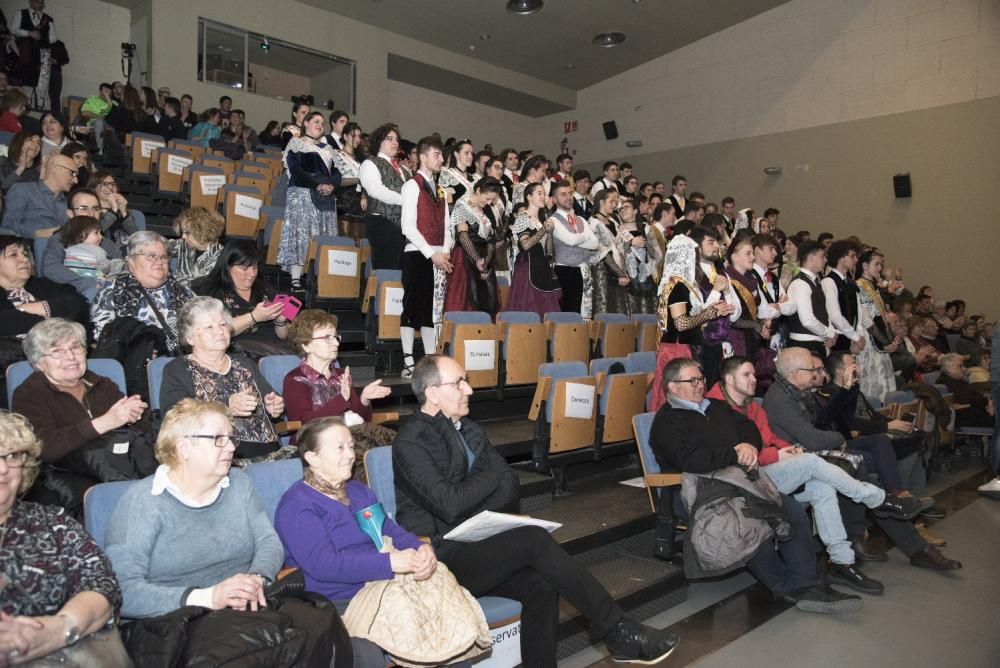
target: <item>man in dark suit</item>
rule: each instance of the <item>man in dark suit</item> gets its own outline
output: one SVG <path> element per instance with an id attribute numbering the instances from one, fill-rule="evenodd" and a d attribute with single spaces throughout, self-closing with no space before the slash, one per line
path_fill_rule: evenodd
<path id="1" fill-rule="evenodd" d="M 577 170 L 573 176 L 574 191 L 573 198 L 573 210 L 574 214 L 584 219 L 589 219 L 594 210 L 593 204 L 589 196 L 589 192 L 591 185 L 591 177 L 588 171 L 584 170 Z"/>

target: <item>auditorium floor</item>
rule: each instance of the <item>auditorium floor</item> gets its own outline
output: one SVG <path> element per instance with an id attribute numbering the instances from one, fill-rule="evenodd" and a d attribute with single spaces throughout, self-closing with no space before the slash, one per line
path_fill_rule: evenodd
<path id="1" fill-rule="evenodd" d="M 1000 600 L 1000 580 L 997 576 L 1000 558 L 1000 503 L 977 496 L 975 488 L 988 477 L 972 463 L 932 482 L 930 491 L 949 515 L 932 527 L 933 533 L 949 541 L 944 553 L 963 562 L 964 568 L 954 574 L 940 574 L 913 568 L 897 549 L 890 550 L 888 563 L 866 565 L 865 572 L 885 584 L 886 593 L 880 597 L 864 596 L 865 608 L 857 614 L 838 617 L 802 613 L 776 600 L 746 572 L 720 581 L 690 583 L 687 601 L 647 621 L 658 628 L 670 627 L 682 637 L 674 654 L 660 665 L 672 667 L 695 666 L 699 668 L 768 667 L 791 664 L 816 668 L 873 665 L 885 668 L 947 666 L 970 668 L 1000 666 L 1000 622 L 993 605 Z M 599 645 L 559 661 L 563 668 L 621 665 L 608 660 Z"/>

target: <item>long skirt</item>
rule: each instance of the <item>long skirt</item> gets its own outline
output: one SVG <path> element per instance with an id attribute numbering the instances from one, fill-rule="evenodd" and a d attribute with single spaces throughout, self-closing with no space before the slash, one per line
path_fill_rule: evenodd
<path id="1" fill-rule="evenodd" d="M 590 267 L 593 284 L 593 314 L 606 313 L 615 313 L 631 315 L 627 287 L 618 285 L 618 277 L 602 262 Z"/>
<path id="2" fill-rule="evenodd" d="M 664 367 L 671 361 L 678 358 L 692 359 L 691 347 L 687 344 L 669 343 L 660 343 L 658 349 L 650 405 L 647 410 L 655 412 L 666 403 L 666 395 L 662 385 Z"/>
<path id="3" fill-rule="evenodd" d="M 483 279 L 474 263 L 466 254 L 463 247 L 459 244 L 452 249 L 451 258 L 453 269 L 447 282 L 444 311 L 483 311 L 495 318 L 498 308 L 498 291 L 495 273 L 491 267 L 487 278 Z M 486 253 L 486 244 L 478 245 L 476 249 L 483 257 Z"/>
<path id="4" fill-rule="evenodd" d="M 560 311 L 560 299 L 562 295 L 561 288 L 550 291 L 542 291 L 533 286 L 530 279 L 529 252 L 520 252 L 515 261 L 507 309 L 511 311 L 525 311 L 537 313 L 544 320 L 545 313 Z"/>
<path id="5" fill-rule="evenodd" d="M 278 263 L 285 271 L 289 271 L 293 265 L 304 265 L 310 239 L 318 235 L 337 235 L 337 220 L 335 211 L 320 211 L 313 203 L 310 189 L 299 187 L 288 187 L 284 222 L 281 233 L 278 257 Z"/>

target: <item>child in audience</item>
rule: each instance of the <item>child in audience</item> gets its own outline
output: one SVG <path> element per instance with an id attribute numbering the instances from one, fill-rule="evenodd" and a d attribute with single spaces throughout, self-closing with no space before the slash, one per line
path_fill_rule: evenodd
<path id="1" fill-rule="evenodd" d="M 77 216 L 70 219 L 62 229 L 60 235 L 66 249 L 64 265 L 75 273 L 90 278 L 104 279 L 121 271 L 123 263 L 120 259 L 110 261 L 105 250 L 101 245 L 103 238 L 100 222 L 93 217 Z"/>

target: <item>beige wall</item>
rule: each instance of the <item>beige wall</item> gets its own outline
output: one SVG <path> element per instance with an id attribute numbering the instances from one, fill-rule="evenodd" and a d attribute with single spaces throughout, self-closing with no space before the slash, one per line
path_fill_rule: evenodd
<path id="1" fill-rule="evenodd" d="M 103 81 L 121 80 L 120 45 L 130 39 L 130 10 L 98 0 L 47 0 L 45 12 L 53 17 L 58 38 L 66 44 L 71 62 L 63 68 L 63 95 L 75 95 L 88 96 L 96 94 L 98 84 Z M 1 0 L 0 7 L 10 23 L 16 21 L 19 10 L 28 6 L 27 0 Z"/>
<path id="2" fill-rule="evenodd" d="M 534 143 L 533 118 L 402 83 L 389 80 L 388 85 L 387 116 L 397 122 L 405 137 L 415 141 L 424 136 L 438 132 L 444 137 L 471 138 L 477 152 L 487 143 L 492 143 L 495 150 L 499 151 L 508 146 L 527 147 Z"/>
<path id="3" fill-rule="evenodd" d="M 930 284 L 941 299 L 965 298 L 973 312 L 986 312 L 990 318 L 1000 318 L 1000 293 L 992 276 L 1000 248 L 1000 230 L 992 208 L 1000 178 L 1000 96 L 976 101 L 820 127 L 678 149 L 630 158 L 641 179 L 660 178 L 667 181 L 678 171 L 689 178 L 689 190 L 703 190 L 711 201 L 719 202 L 726 194 L 735 197 L 738 208 L 751 207 L 759 214 L 769 205 L 781 209 L 781 228 L 790 233 L 807 228 L 815 236 L 826 230 L 839 237 L 854 234 L 887 252 L 887 264 L 904 267 L 906 282 L 915 293 L 921 284 Z M 914 191 L 911 199 L 895 199 L 891 179 L 898 172 L 910 172 Z M 776 177 L 763 174 L 764 166 L 781 166 L 784 172 Z"/>
<path id="4" fill-rule="evenodd" d="M 548 116 L 537 123 L 538 150 L 554 152 L 561 138 L 564 120 L 578 120 L 580 130 L 568 137 L 581 163 L 766 134 L 927 108 L 1000 95 L 1000 3 L 996 0 L 795 0 L 580 91 L 576 110 Z M 601 122 L 615 119 L 622 137 L 610 142 L 603 138 Z M 627 149 L 625 140 L 643 140 L 643 148 Z"/>

